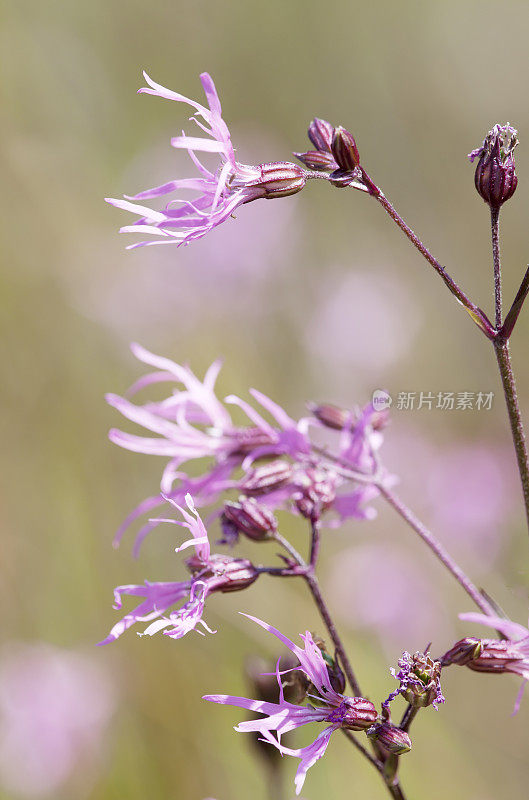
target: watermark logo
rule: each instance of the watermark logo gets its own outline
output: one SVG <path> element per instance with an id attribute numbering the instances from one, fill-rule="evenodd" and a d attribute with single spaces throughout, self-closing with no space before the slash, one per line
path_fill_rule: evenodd
<path id="1" fill-rule="evenodd" d="M 394 406 L 395 411 L 419 411 L 423 410 L 458 411 L 490 411 L 493 405 L 494 393 L 481 391 L 475 392 L 466 391 L 456 392 L 435 392 L 412 391 L 408 392 L 398 392 Z M 376 411 L 383 411 L 390 408 L 393 403 L 393 398 L 386 390 L 378 389 L 373 392 L 372 401 L 373 406 Z"/>
<path id="2" fill-rule="evenodd" d="M 392 398 L 390 394 L 384 390 L 378 389 L 373 392 L 372 399 L 372 403 L 375 411 L 382 411 L 388 409 L 392 404 Z"/>

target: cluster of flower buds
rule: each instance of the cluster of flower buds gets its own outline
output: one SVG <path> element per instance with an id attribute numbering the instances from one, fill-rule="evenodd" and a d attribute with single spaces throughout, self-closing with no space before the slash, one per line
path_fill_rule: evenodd
<path id="1" fill-rule="evenodd" d="M 273 513 L 266 507 L 257 503 L 256 499 L 241 496 L 237 502 L 225 502 L 221 521 L 224 543 L 234 543 L 241 534 L 254 541 L 263 541 L 272 537 L 277 530 L 277 521 Z"/>
<path id="2" fill-rule="evenodd" d="M 308 137 L 316 149 L 294 154 L 300 161 L 312 170 L 328 173 L 330 182 L 335 186 L 340 188 L 353 185 L 357 188 L 367 189 L 362 183 L 363 173 L 359 168 L 360 164 L 360 157 L 355 140 L 351 133 L 342 126 L 335 127 L 325 120 L 314 118 L 310 124 L 308 130 Z"/>
<path id="3" fill-rule="evenodd" d="M 412 744 L 409 735 L 403 730 L 397 726 L 389 722 L 382 722 L 374 725 L 366 731 L 368 737 L 379 745 L 385 753 L 395 755 L 401 755 L 411 750 Z"/>
<path id="4" fill-rule="evenodd" d="M 479 158 L 475 173 L 475 186 L 482 199 L 492 208 L 498 208 L 514 194 L 517 186 L 517 178 L 515 172 L 515 164 L 513 154 L 514 149 L 518 143 L 517 131 L 508 124 L 503 126 L 496 124 L 486 136 L 482 146 L 472 151 L 469 155 L 471 162 Z"/>

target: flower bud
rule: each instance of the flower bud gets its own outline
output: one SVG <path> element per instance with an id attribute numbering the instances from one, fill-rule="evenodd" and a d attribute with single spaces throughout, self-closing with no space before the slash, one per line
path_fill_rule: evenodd
<path id="1" fill-rule="evenodd" d="M 311 170 L 331 172 L 337 168 L 336 163 L 332 154 L 322 151 L 309 151 L 301 153 L 294 153 L 295 157 L 297 158 Z"/>
<path id="2" fill-rule="evenodd" d="M 297 509 L 301 515 L 308 519 L 314 519 L 319 517 L 320 513 L 331 505 L 335 498 L 335 481 L 326 470 L 310 467 L 300 473 L 296 479 L 297 491 L 294 497 Z"/>
<path id="3" fill-rule="evenodd" d="M 345 697 L 343 701 L 335 712 L 336 716 L 340 716 L 341 725 L 348 729 L 356 731 L 364 730 L 372 726 L 378 718 L 378 714 L 374 705 L 371 701 L 361 697 Z M 331 722 L 334 714 L 332 714 L 328 718 Z"/>
<path id="4" fill-rule="evenodd" d="M 222 583 L 217 587 L 223 593 L 245 589 L 251 585 L 257 578 L 259 574 L 253 564 L 248 559 L 231 559 L 226 563 L 224 573 L 220 576 Z"/>
<path id="5" fill-rule="evenodd" d="M 412 746 L 411 740 L 407 733 L 398 727 L 388 722 L 384 722 L 370 727 L 366 732 L 368 737 L 373 741 L 375 741 L 380 745 L 389 753 L 396 755 L 400 755 L 410 751 Z"/>
<path id="6" fill-rule="evenodd" d="M 341 430 L 351 422 L 352 416 L 351 412 L 347 410 L 331 404 L 311 404 L 309 407 L 313 415 L 326 427 L 337 430 Z"/>
<path id="7" fill-rule="evenodd" d="M 222 517 L 222 521 L 223 531 L 225 524 L 233 526 L 240 533 L 255 541 L 262 541 L 272 536 L 277 530 L 277 521 L 273 513 L 265 507 L 260 505 L 252 498 L 245 498 L 243 495 L 238 502 L 226 502 L 224 506 L 224 511 Z"/>
<path id="8" fill-rule="evenodd" d="M 353 171 L 359 164 L 360 158 L 354 137 L 342 126 L 335 127 L 335 129 L 331 147 L 332 153 L 339 169 L 349 172 Z"/>
<path id="9" fill-rule="evenodd" d="M 308 130 L 308 137 L 317 150 L 330 152 L 334 133 L 334 127 L 328 122 L 322 119 L 314 118 L 310 124 Z"/>
<path id="10" fill-rule="evenodd" d="M 240 490 L 246 494 L 257 495 L 273 491 L 283 486 L 291 480 L 293 473 L 292 465 L 288 462 L 280 459 L 256 467 L 243 478 L 239 485 Z"/>
<path id="11" fill-rule="evenodd" d="M 517 185 L 517 178 L 515 172 L 515 164 L 513 154 L 514 149 L 518 143 L 516 130 L 509 125 L 502 126 L 498 124 L 487 134 L 482 146 L 468 154 L 472 163 L 475 158 L 479 158 L 475 173 L 475 186 L 482 199 L 493 208 L 498 208 L 515 193 Z"/>
<path id="12" fill-rule="evenodd" d="M 250 426 L 245 428 L 237 429 L 231 432 L 229 430 L 225 435 L 233 439 L 233 449 L 229 454 L 243 456 L 250 453 L 258 447 L 270 444 L 272 439 L 269 434 L 256 426 Z"/>
<path id="13" fill-rule="evenodd" d="M 453 664 L 458 665 L 466 665 L 481 654 L 482 648 L 481 640 L 474 638 L 468 637 L 459 641 L 448 651 L 441 657 L 441 663 L 443 667 L 448 666 Z"/>
<path id="14" fill-rule="evenodd" d="M 501 673 L 511 671 L 510 667 L 516 662 L 523 660 L 524 655 L 516 644 L 507 640 L 481 640 L 480 645 L 480 649 L 472 659 L 466 662 L 466 666 L 475 671 L 490 673 Z"/>
<path id="15" fill-rule="evenodd" d="M 261 175 L 260 180 L 256 183 L 263 189 L 263 197 L 266 199 L 272 199 L 298 193 L 304 186 L 306 181 L 302 168 L 297 165 L 290 162 L 275 162 L 259 165 Z"/>

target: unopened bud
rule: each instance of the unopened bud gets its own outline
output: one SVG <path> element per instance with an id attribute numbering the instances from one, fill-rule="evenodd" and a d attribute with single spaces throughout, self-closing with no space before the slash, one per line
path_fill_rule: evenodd
<path id="1" fill-rule="evenodd" d="M 328 122 L 322 119 L 314 118 L 310 124 L 308 130 L 308 137 L 317 150 L 330 152 L 334 133 L 334 127 Z"/>
<path id="2" fill-rule="evenodd" d="M 239 485 L 240 490 L 247 494 L 258 495 L 273 491 L 283 486 L 291 480 L 293 474 L 293 470 L 290 462 L 278 459 L 267 464 L 261 465 L 255 468 L 245 476 Z"/>
<path id="3" fill-rule="evenodd" d="M 347 410 L 331 404 L 322 404 L 318 405 L 314 404 L 309 406 L 313 415 L 326 427 L 337 430 L 341 430 L 351 422 L 352 416 L 351 412 Z"/>
<path id="4" fill-rule="evenodd" d="M 500 673 L 512 671 L 512 667 L 515 662 L 519 662 L 525 658 L 524 654 L 515 643 L 504 640 L 481 640 L 481 645 L 480 652 L 471 660 L 466 663 L 466 666 L 475 671 L 489 673 Z"/>
<path id="5" fill-rule="evenodd" d="M 226 502 L 224 506 L 224 511 L 222 517 L 222 521 L 223 531 L 225 523 L 235 527 L 237 531 L 245 535 L 249 538 L 255 541 L 262 541 L 272 536 L 277 530 L 277 521 L 273 513 L 267 508 L 258 504 L 253 498 L 240 497 L 238 502 Z"/>
<path id="6" fill-rule="evenodd" d="M 384 722 L 375 725 L 368 729 L 366 733 L 371 740 L 375 741 L 385 749 L 389 753 L 396 755 L 400 755 L 410 751 L 412 746 L 411 740 L 407 733 L 398 727 L 388 722 Z"/>
<path id="7" fill-rule="evenodd" d="M 229 454 L 238 455 L 245 455 L 253 451 L 258 447 L 270 444 L 272 440 L 270 436 L 267 432 L 256 426 L 250 426 L 248 427 L 226 432 L 224 435 L 233 439 L 233 449 Z"/>
<path id="8" fill-rule="evenodd" d="M 375 707 L 373 703 L 365 698 L 359 697 L 352 698 L 346 697 L 334 713 L 340 716 L 340 720 L 343 727 L 356 731 L 364 730 L 370 727 L 376 722 L 378 715 Z M 332 714 L 327 719 L 331 720 Z"/>
<path id="9" fill-rule="evenodd" d="M 306 151 L 308 152 L 294 153 L 295 157 L 297 158 L 311 170 L 331 172 L 336 169 L 337 165 L 331 153 L 320 151 Z"/>
<path id="10" fill-rule="evenodd" d="M 319 517 L 320 513 L 331 505 L 335 498 L 335 480 L 324 470 L 316 468 L 308 468 L 297 476 L 296 483 L 298 490 L 295 496 L 296 507 L 301 515 L 308 519 L 313 519 Z"/>
<path id="11" fill-rule="evenodd" d="M 266 200 L 295 194 L 303 188 L 306 182 L 304 172 L 299 166 L 290 162 L 274 162 L 260 165 L 261 176 L 258 185 L 263 189 L 263 196 Z"/>
<path id="12" fill-rule="evenodd" d="M 222 581 L 218 588 L 223 593 L 245 589 L 251 585 L 257 578 L 259 574 L 253 564 L 248 559 L 232 559 L 226 563 L 224 573 L 221 575 Z"/>
<path id="13" fill-rule="evenodd" d="M 482 146 L 469 154 L 469 158 L 473 162 L 475 158 L 479 158 L 475 173 L 475 186 L 482 199 L 493 208 L 498 208 L 515 193 L 517 185 L 513 152 L 518 143 L 517 131 L 508 124 L 503 126 L 497 124 L 487 135 Z"/>
<path id="14" fill-rule="evenodd" d="M 341 126 L 335 128 L 331 147 L 332 153 L 339 169 L 349 172 L 353 171 L 359 164 L 360 159 L 355 140 L 351 133 Z"/>
<path id="15" fill-rule="evenodd" d="M 443 667 L 451 665 L 466 665 L 481 654 L 482 650 L 482 645 L 481 640 L 474 638 L 468 637 L 459 641 L 448 651 L 441 657 L 441 663 Z"/>

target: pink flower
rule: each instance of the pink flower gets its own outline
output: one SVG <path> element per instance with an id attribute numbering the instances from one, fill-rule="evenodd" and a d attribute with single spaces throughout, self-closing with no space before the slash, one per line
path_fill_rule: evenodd
<path id="1" fill-rule="evenodd" d="M 206 598 L 211 592 L 218 591 L 227 592 L 246 588 L 258 578 L 258 573 L 250 561 L 211 553 L 207 531 L 189 493 L 185 498 L 188 510 L 181 507 L 173 500 L 166 498 L 183 516 L 183 521 L 173 519 L 157 518 L 156 523 L 167 522 L 188 528 L 193 536 L 176 549 L 176 553 L 193 546 L 195 554 L 185 562 L 192 575 L 190 580 L 182 582 L 165 582 L 151 583 L 146 580 L 144 585 L 128 585 L 116 587 L 114 609 L 120 609 L 122 605 L 122 594 L 145 598 L 135 609 L 124 616 L 112 629 L 107 637 L 99 644 L 103 645 L 115 640 L 136 622 L 150 623 L 141 635 L 152 635 L 164 629 L 164 634 L 176 639 L 181 638 L 200 624 L 209 632 L 213 633 L 202 618 Z M 179 609 L 163 616 L 170 607 L 184 598 L 189 598 Z"/>
<path id="2" fill-rule="evenodd" d="M 472 640 L 478 645 L 478 649 L 473 651 L 473 657 L 464 661 L 465 665 L 476 671 L 485 672 L 508 672 L 521 676 L 523 681 L 515 703 L 514 713 L 518 712 L 526 682 L 529 681 L 529 628 L 502 617 L 470 612 L 459 614 L 460 619 L 488 626 L 500 632 L 505 638 L 504 640 L 490 639 Z M 449 663 L 457 663 L 456 660 Z"/>
<path id="3" fill-rule="evenodd" d="M 349 697 L 339 693 L 332 687 L 327 666 L 321 652 L 308 631 L 302 636 L 304 647 L 300 648 L 271 625 L 249 615 L 245 615 L 278 638 L 294 655 L 299 661 L 298 670 L 303 671 L 316 691 L 318 696 L 308 695 L 318 701 L 318 707 L 296 705 L 285 701 L 278 661 L 276 669 L 280 695 L 279 704 L 228 695 L 207 695 L 203 698 L 215 703 L 238 706 L 264 715 L 260 719 L 241 722 L 235 729 L 239 732 L 260 732 L 266 740 L 282 752 L 300 759 L 295 781 L 297 795 L 301 791 L 308 769 L 324 755 L 332 733 L 340 728 L 363 730 L 371 726 L 377 719 L 377 712 L 372 702 L 360 697 Z M 303 748 L 294 749 L 283 746 L 280 741 L 281 735 L 311 722 L 325 722 L 330 723 L 311 744 Z"/>
<path id="4" fill-rule="evenodd" d="M 168 459 L 161 478 L 161 492 L 179 505 L 189 492 L 200 507 L 217 501 L 222 493 L 233 489 L 247 495 L 258 495 L 262 503 L 272 509 L 286 506 L 308 518 L 333 509 L 338 519 L 327 522 L 331 528 L 348 518 L 369 519 L 376 513 L 367 504 L 379 494 L 372 481 L 376 473 L 381 477 L 377 454 L 382 441 L 381 429 L 386 419 L 369 404 L 365 408 L 347 412 L 339 410 L 345 421 L 341 429 L 322 422 L 322 407 L 313 407 L 315 416 L 296 420 L 270 398 L 255 389 L 249 390 L 258 408 L 232 394 L 222 403 L 215 395 L 215 384 L 220 368 L 220 361 L 212 363 L 203 380 L 198 379 L 189 368 L 149 352 L 138 345 L 132 345 L 133 352 L 142 361 L 154 367 L 154 371 L 139 379 L 128 392 L 129 397 L 151 384 L 166 382 L 174 384 L 172 394 L 160 401 L 136 404 L 126 397 L 109 394 L 106 400 L 126 418 L 156 436 L 144 436 L 113 429 L 108 433 L 111 441 L 131 451 L 160 456 Z M 165 497 L 154 495 L 146 499 L 126 517 L 114 540 L 117 545 L 125 531 L 138 517 L 163 505 Z M 206 458 L 213 460 L 206 473 L 190 479 L 181 468 L 186 462 Z M 134 550 L 136 556 L 145 537 L 160 521 L 151 518 L 137 534 Z M 308 435 L 311 428 L 337 439 L 329 446 L 317 446 Z M 249 424 L 245 426 L 235 425 L 228 407 L 237 405 L 247 417 Z M 272 456 L 277 459 L 273 462 L 255 463 Z M 237 479 L 236 473 L 241 467 L 244 475 Z M 355 473 L 366 479 L 356 482 Z"/>
<path id="5" fill-rule="evenodd" d="M 202 73 L 200 78 L 208 103 L 208 107 L 157 84 L 144 71 L 144 77 L 150 88 L 141 88 L 138 93 L 145 93 L 187 104 L 196 110 L 192 119 L 208 138 L 183 135 L 171 138 L 172 147 L 187 150 L 201 177 L 174 180 L 141 192 L 131 198 L 124 200 L 107 198 L 107 202 L 119 208 L 138 214 L 139 218 L 135 224 L 123 227 L 120 231 L 153 235 L 157 237 L 154 241 L 142 241 L 128 248 L 151 244 L 186 244 L 201 237 L 230 217 L 238 206 L 259 198 L 274 198 L 292 194 L 301 190 L 311 173 L 290 162 L 276 162 L 251 166 L 236 161 L 229 130 L 222 117 L 221 106 L 213 81 L 208 73 Z M 130 201 L 156 198 L 180 191 L 191 191 L 199 194 L 194 200 L 185 200 L 178 197 L 171 200 L 161 212 Z M 198 159 L 196 152 L 214 153 L 220 157 L 220 164 L 215 172 L 210 171 Z"/>

